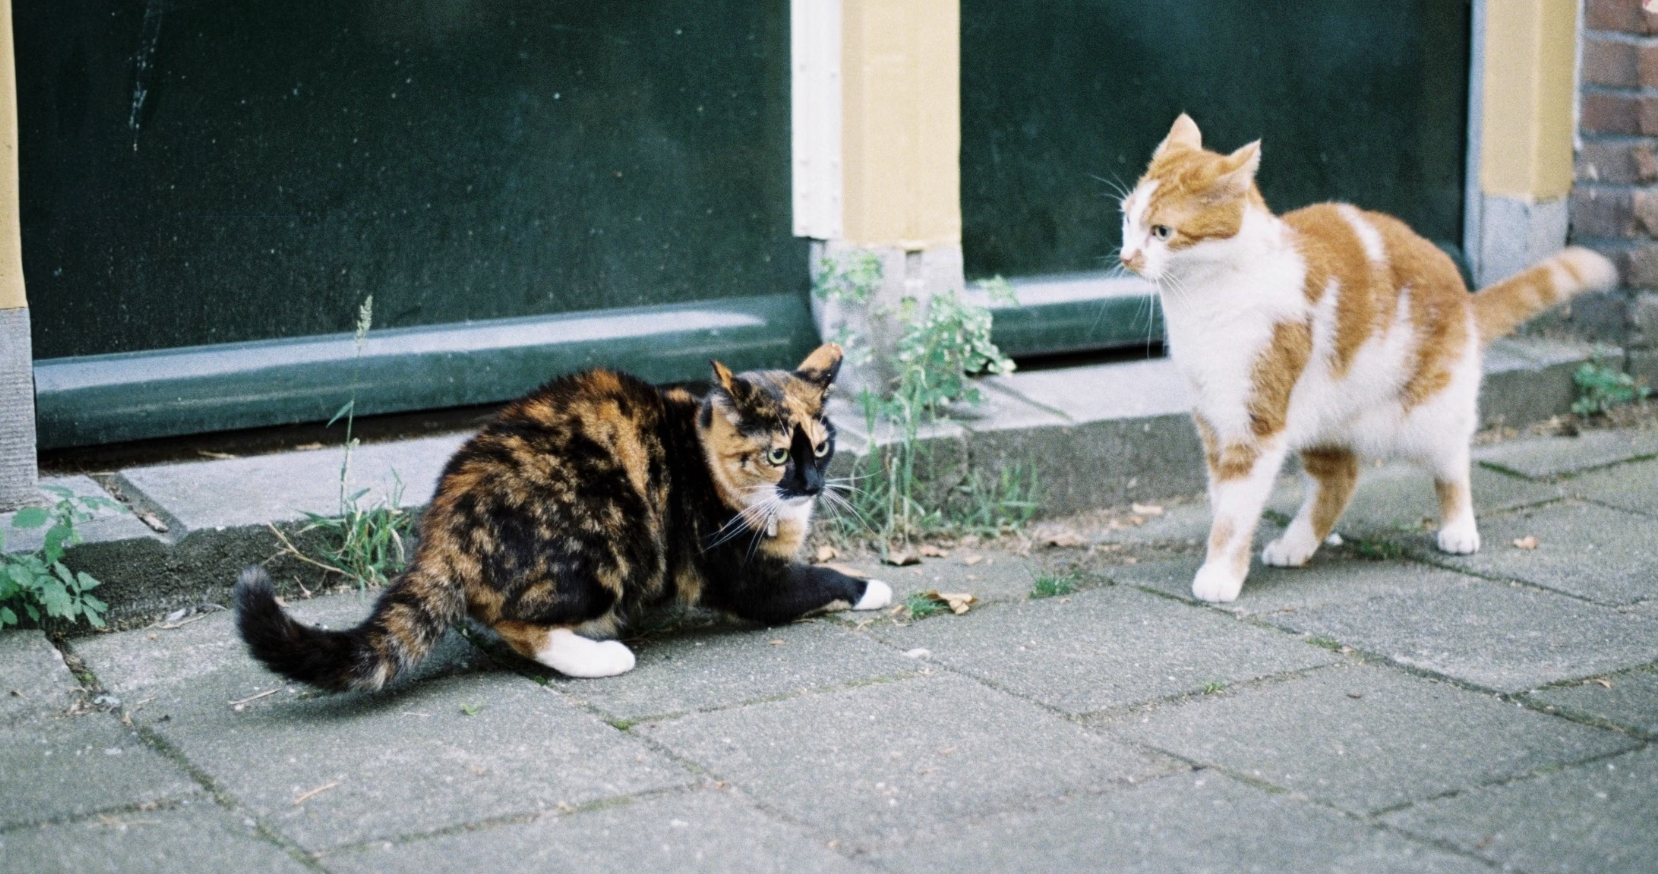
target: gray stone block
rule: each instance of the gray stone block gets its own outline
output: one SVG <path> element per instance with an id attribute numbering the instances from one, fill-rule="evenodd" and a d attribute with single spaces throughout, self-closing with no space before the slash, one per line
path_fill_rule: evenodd
<path id="1" fill-rule="evenodd" d="M 700 714 L 634 729 L 706 768 L 712 777 L 737 784 L 761 805 L 838 838 L 844 851 L 953 819 L 986 815 L 1043 798 L 1061 797 L 1180 768 L 1175 763 L 1135 751 L 1111 739 L 1098 736 L 1024 701 L 957 676 L 936 675 Z"/>
<path id="2" fill-rule="evenodd" d="M 39 717 L 0 728 L 0 772 L 5 778 L 5 791 L 0 793 L 0 829 L 28 823 L 41 823 L 118 808 L 153 804 L 200 794 L 200 787 L 183 771 L 152 750 L 136 733 L 105 713 L 93 712 L 72 718 Z"/>
<path id="3" fill-rule="evenodd" d="M 1474 458 L 1481 465 L 1540 479 L 1573 474 L 1622 462 L 1658 455 L 1658 429 L 1610 429 L 1584 432 L 1575 437 L 1541 437 L 1507 441 L 1475 448 Z"/>
<path id="4" fill-rule="evenodd" d="M 1251 787 L 1209 769 L 1165 777 L 1140 786 L 1072 800 L 1040 810 L 1018 812 L 934 831 L 911 843 L 874 853 L 872 859 L 886 871 L 949 874 L 972 871 L 1039 874 L 1099 871 L 1163 874 L 1167 872 L 1355 871 L 1406 874 L 1486 871 L 1484 865 L 1364 824 L 1330 810 Z"/>
<path id="5" fill-rule="evenodd" d="M 1592 681 L 1546 688 L 1530 694 L 1529 698 L 1568 713 L 1619 726 L 1652 738 L 1658 738 L 1658 669 L 1647 667 L 1603 678 L 1607 685 Z"/>
<path id="6" fill-rule="evenodd" d="M 81 698 L 84 690 L 68 668 L 59 652 L 39 630 L 15 630 L 0 631 L 0 727 L 27 719 L 62 713 Z"/>
<path id="7" fill-rule="evenodd" d="M 1642 874 L 1658 870 L 1658 833 L 1652 826 L 1658 819 L 1658 748 L 1647 749 L 1502 785 L 1486 787 L 1417 805 L 1385 817 L 1396 827 L 1440 841 L 1501 865 L 1503 869 L 1533 872 L 1596 872 Z"/>
<path id="8" fill-rule="evenodd" d="M 1123 587 L 1108 587 L 1068 596 L 977 610 L 961 616 L 940 615 L 902 627 L 877 627 L 874 632 L 900 649 L 926 648 L 930 660 L 982 679 L 996 687 L 1068 713 L 1078 714 L 1118 708 L 1198 691 L 1213 683 L 1233 684 L 1332 663 L 1332 654 L 1281 634 L 1240 623 L 1230 618 Z"/>
<path id="9" fill-rule="evenodd" d="M 632 672 L 600 682 L 549 676 L 550 686 L 619 720 L 634 720 L 710 709 L 876 680 L 896 678 L 914 673 L 922 666 L 865 636 L 830 623 L 813 621 L 756 630 L 727 628 L 649 640 L 634 645 L 638 663 Z"/>
<path id="10" fill-rule="evenodd" d="M 773 820 L 728 791 L 708 789 L 633 801 L 556 817 L 544 816 L 527 823 L 503 824 L 403 843 L 374 844 L 329 855 L 325 863 L 330 870 L 366 874 L 471 874 L 479 871 L 546 872 L 682 872 L 778 874 L 848 872 L 869 870 L 845 859 L 800 828 Z"/>
<path id="11" fill-rule="evenodd" d="M 0 510 L 7 510 L 37 502 L 37 477 L 36 438 L 30 321 L 27 307 L 0 308 Z"/>
<path id="12" fill-rule="evenodd" d="M 1465 557 L 1434 553 L 1438 562 L 1484 575 L 1519 580 L 1607 604 L 1626 604 L 1658 595 L 1658 520 L 1593 504 L 1565 503 L 1481 518 L 1482 551 Z M 1513 542 L 1535 536 L 1538 545 L 1533 549 L 1516 548 Z"/>
<path id="13" fill-rule="evenodd" d="M 1355 666 L 1319 670 L 1283 684 L 1255 686 L 1123 718 L 1107 726 L 1109 732 L 1148 744 L 1182 757 L 1360 813 L 1372 813 L 1455 790 L 1527 774 L 1552 766 L 1579 762 L 1633 747 L 1637 742 L 1614 732 L 1590 728 L 1446 684 L 1373 667 Z"/>
<path id="14" fill-rule="evenodd" d="M 250 874 L 301 874 L 312 869 L 292 857 L 281 847 L 258 834 L 256 829 L 203 798 L 181 800 L 177 808 L 136 812 L 122 811 L 105 815 L 95 822 L 74 822 L 0 833 L 0 865 L 4 870 L 37 874 L 132 874 L 136 872 L 167 872 L 171 874 L 218 874 L 231 871 Z"/>
<path id="15" fill-rule="evenodd" d="M 1658 516 L 1658 459 L 1620 465 L 1576 476 L 1565 483 L 1564 488 L 1570 494 L 1580 498 L 1651 516 Z"/>
<path id="16" fill-rule="evenodd" d="M 1313 636 L 1325 637 L 1392 661 L 1496 691 L 1519 692 L 1570 679 L 1591 676 L 1658 660 L 1658 622 L 1552 593 L 1498 582 L 1467 579 L 1461 582 L 1357 602 L 1268 615 L 1265 621 Z"/>
<path id="17" fill-rule="evenodd" d="M 92 518 L 75 526 L 82 538 L 82 544 L 69 548 L 67 564 L 83 557 L 97 545 L 113 542 L 118 543 L 133 540 L 157 539 L 156 533 L 125 508 L 118 505 L 99 507 L 90 511 Z M 49 526 L 30 528 L 13 528 L 14 513 L 2 513 L 0 517 L 0 529 L 4 535 L 6 553 L 31 552 L 41 548 Z M 67 489 L 76 496 L 100 498 L 113 503 L 111 496 L 93 480 L 83 475 L 65 477 L 48 477 L 40 480 L 40 485 Z M 56 503 L 57 495 L 43 492 L 42 503 Z"/>
<path id="18" fill-rule="evenodd" d="M 344 459 L 343 447 L 333 447 L 233 459 L 161 465 L 123 470 L 118 476 L 123 489 L 134 502 L 147 506 L 177 529 L 169 534 L 175 539 L 194 532 L 304 521 L 306 512 L 337 516 L 339 510 L 341 465 Z M 453 434 L 403 441 L 359 446 L 352 454 L 347 493 L 370 489 L 359 502 L 362 507 L 390 499 L 402 482 L 401 506 L 420 507 L 430 500 L 443 465 L 471 434 Z"/>
<path id="19" fill-rule="evenodd" d="M 1036 553 L 1029 557 L 1021 557 L 1004 551 L 957 547 L 950 549 L 947 558 L 924 558 L 920 564 L 902 567 L 889 566 L 867 559 L 836 561 L 865 575 L 885 581 L 893 588 L 895 604 L 912 594 L 932 590 L 969 593 L 985 604 L 1028 599 L 1038 574 L 1078 572 L 1085 585 L 1092 576 L 1077 553 Z M 836 620 L 863 625 L 873 617 L 868 613 L 835 613 Z"/>
<path id="20" fill-rule="evenodd" d="M 1255 561 L 1237 601 L 1219 608 L 1238 615 L 1287 613 L 1335 604 L 1359 604 L 1380 596 L 1437 591 L 1467 581 L 1466 576 L 1416 563 L 1400 561 L 1380 561 L 1357 558 L 1339 548 L 1324 547 L 1304 568 L 1266 567 Z M 1106 572 L 1116 581 L 1156 591 L 1194 603 L 1190 584 L 1203 560 L 1199 556 L 1113 568 Z"/>
<path id="21" fill-rule="evenodd" d="M 1577 393 L 1571 376 L 1581 364 L 1593 359 L 1597 349 L 1589 344 L 1560 342 L 1534 337 L 1504 337 L 1495 341 L 1486 349 L 1479 407 L 1482 424 L 1521 427 L 1569 412 Z"/>
<path id="22" fill-rule="evenodd" d="M 520 815 L 690 783 L 689 773 L 556 694 L 518 675 L 492 670 L 464 640 L 453 634 L 411 683 L 379 695 L 313 695 L 272 676 L 242 653 L 226 615 L 219 614 L 172 632 L 131 632 L 97 637 L 77 649 L 108 690 L 122 698 L 135 720 L 147 724 L 268 825 L 311 850 L 445 828 L 496 817 Z M 365 612 L 353 597 L 298 604 L 295 612 L 308 622 L 340 616 L 348 625 Z M 301 803 L 296 799 L 327 786 Z"/>

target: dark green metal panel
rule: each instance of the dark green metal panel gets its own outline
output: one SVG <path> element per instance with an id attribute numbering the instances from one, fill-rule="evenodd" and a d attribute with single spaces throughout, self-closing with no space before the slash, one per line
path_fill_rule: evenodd
<path id="1" fill-rule="evenodd" d="M 1323 200 L 1344 200 L 1395 214 L 1444 247 L 1460 253 L 1471 8 L 1465 0 L 1249 0 L 1171 0 L 1157 4 L 1122 0 L 962 0 L 962 171 L 964 251 L 969 276 L 1011 276 L 1106 269 L 1121 240 L 1117 196 L 1139 176 L 1153 150 L 1181 110 L 1193 114 L 1211 147 L 1231 149 L 1257 138 L 1264 139 L 1260 185 L 1271 207 L 1280 212 Z"/>
<path id="2" fill-rule="evenodd" d="M 36 361 L 38 434 L 42 448 L 98 444 L 160 436 L 328 419 L 355 395 L 359 415 L 493 402 L 522 395 L 553 376 L 596 365 L 619 368 L 656 382 L 706 379 L 714 356 L 735 369 L 793 366 L 816 345 L 816 332 L 798 296 L 781 295 L 676 305 L 497 320 L 466 324 L 371 331 L 359 356 L 352 334 L 343 334 Z"/>
<path id="3" fill-rule="evenodd" d="M 1102 277 L 1096 274 L 1046 276 L 1013 281 L 1021 306 L 993 306 L 992 339 L 1003 353 L 1013 357 L 1139 346 L 1149 348 L 1162 342 L 1164 328 L 1161 310 L 1149 285 L 1136 279 Z"/>
<path id="4" fill-rule="evenodd" d="M 324 334 L 350 329 L 357 302 L 373 293 L 381 327 L 405 327 L 744 296 L 806 293 L 806 244 L 790 236 L 788 3 L 726 0 L 13 0 L 18 79 L 23 244 L 37 356 L 52 358 Z"/>

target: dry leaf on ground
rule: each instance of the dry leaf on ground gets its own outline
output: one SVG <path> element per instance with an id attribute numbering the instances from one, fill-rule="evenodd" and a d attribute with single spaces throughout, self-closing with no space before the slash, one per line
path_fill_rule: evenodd
<path id="1" fill-rule="evenodd" d="M 815 558 L 817 563 L 823 563 L 831 561 L 837 557 L 837 552 L 832 546 L 824 545 L 816 549 Z"/>
<path id="2" fill-rule="evenodd" d="M 977 564 L 984 560 L 984 556 L 980 555 L 973 555 L 963 558 L 963 564 L 970 566 Z"/>
<path id="3" fill-rule="evenodd" d="M 1165 511 L 1161 505 L 1132 503 L 1131 510 L 1134 514 L 1141 516 L 1161 516 Z"/>
<path id="4" fill-rule="evenodd" d="M 920 558 L 914 553 L 907 551 L 901 550 L 890 552 L 882 559 L 883 563 L 894 566 L 900 567 L 912 565 L 920 563 Z"/>
<path id="5" fill-rule="evenodd" d="M 1527 550 L 1534 550 L 1538 548 L 1539 542 L 1535 536 L 1530 535 L 1512 541 L 1512 545 L 1517 548 Z"/>
<path id="6" fill-rule="evenodd" d="M 919 547 L 920 556 L 942 558 L 947 558 L 950 552 L 929 544 L 924 544 Z"/>
<path id="7" fill-rule="evenodd" d="M 1596 678 L 1592 681 L 1607 689 L 1613 688 L 1612 682 L 1604 678 Z"/>
<path id="8" fill-rule="evenodd" d="M 972 605 L 979 601 L 976 597 L 968 593 L 960 593 L 940 592 L 936 590 L 929 590 L 921 593 L 922 597 L 947 605 L 953 613 L 959 615 L 968 612 Z"/>
<path id="9" fill-rule="evenodd" d="M 1074 532 L 1065 531 L 1043 536 L 1043 542 L 1047 545 L 1062 548 L 1077 548 L 1087 545 L 1087 540 Z"/>

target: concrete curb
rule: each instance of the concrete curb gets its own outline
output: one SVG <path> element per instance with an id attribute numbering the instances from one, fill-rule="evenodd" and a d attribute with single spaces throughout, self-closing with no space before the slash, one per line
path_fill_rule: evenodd
<path id="1" fill-rule="evenodd" d="M 124 628 L 177 608 L 206 602 L 225 604 L 238 569 L 264 561 L 280 585 L 321 583 L 320 572 L 279 554 L 273 524 L 291 537 L 302 529 L 309 513 L 336 514 L 343 449 L 332 447 L 252 457 L 160 465 L 122 470 L 98 483 L 85 476 L 42 480 L 84 494 L 116 497 L 126 505 L 83 526 L 84 542 L 71 549 L 67 562 L 105 582 L 97 594 L 110 604 L 109 622 Z M 923 435 L 938 492 L 953 487 L 974 471 L 993 476 L 1011 464 L 1034 464 L 1043 487 L 1044 513 L 1052 515 L 1203 491 L 1205 480 L 1199 443 L 1189 422 L 1187 387 L 1168 358 L 1022 373 L 985 380 L 987 402 L 953 422 L 932 427 Z M 1481 407 L 1486 423 L 1517 427 L 1568 411 L 1574 395 L 1571 374 L 1596 351 L 1590 346 L 1525 338 L 1499 340 L 1488 353 Z M 469 434 L 454 434 L 358 447 L 353 455 L 349 480 L 353 491 L 366 488 L 365 505 L 398 495 L 400 505 L 416 510 L 427 502 L 443 464 Z M 872 438 L 855 406 L 840 400 L 834 413 L 841 435 L 842 470 L 894 435 L 880 430 Z M 10 529 L 10 515 L 0 515 L 8 552 L 31 550 L 39 546 L 39 533 Z"/>

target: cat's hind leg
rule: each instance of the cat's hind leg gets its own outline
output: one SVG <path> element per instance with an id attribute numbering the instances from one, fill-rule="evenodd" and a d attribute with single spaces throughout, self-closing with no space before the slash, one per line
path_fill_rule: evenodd
<path id="1" fill-rule="evenodd" d="M 572 628 L 539 625 L 505 619 L 492 627 L 519 654 L 553 669 L 566 676 L 577 678 L 595 678 L 619 675 L 632 669 L 636 662 L 634 653 L 618 640 L 596 640 L 579 634 Z"/>
<path id="2" fill-rule="evenodd" d="M 1282 535 L 1267 545 L 1261 555 L 1265 565 L 1297 567 L 1305 564 L 1329 535 L 1350 501 L 1358 479 L 1359 461 L 1355 454 L 1345 449 L 1320 448 L 1300 451 L 1307 493 L 1298 512 Z"/>
<path id="3" fill-rule="evenodd" d="M 1446 447 L 1431 461 L 1440 508 L 1440 526 L 1436 542 L 1440 550 L 1454 554 L 1472 554 L 1480 549 L 1480 538 L 1473 508 L 1470 473 L 1471 457 L 1466 441 L 1460 441 L 1454 446 Z"/>

